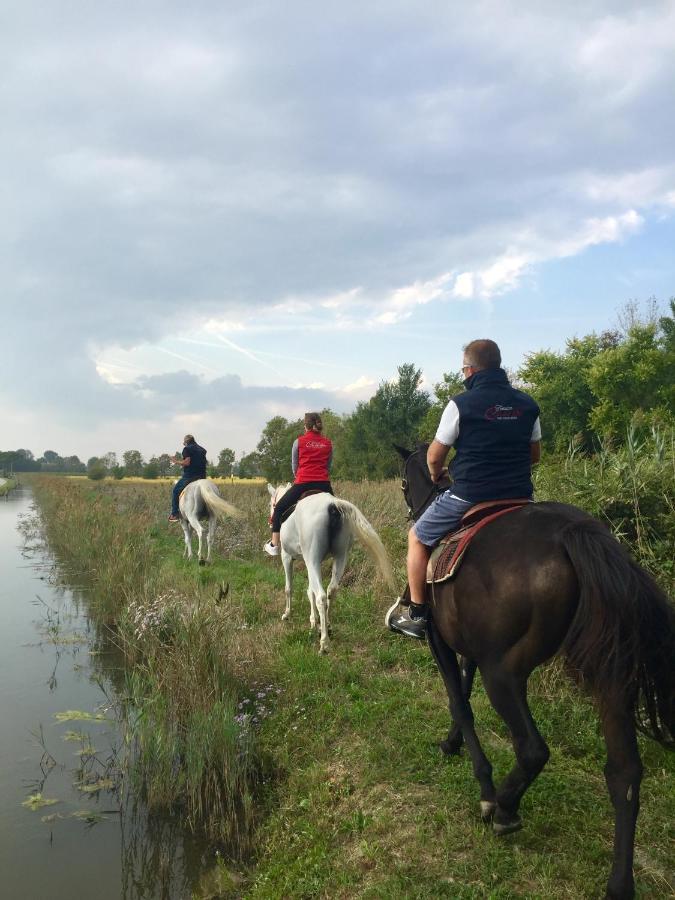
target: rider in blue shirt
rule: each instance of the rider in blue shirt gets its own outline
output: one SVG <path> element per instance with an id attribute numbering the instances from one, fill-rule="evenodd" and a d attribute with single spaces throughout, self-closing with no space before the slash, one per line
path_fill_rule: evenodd
<path id="1" fill-rule="evenodd" d="M 541 430 L 538 405 L 529 395 L 512 387 L 501 365 L 501 353 L 493 340 L 483 339 L 470 342 L 465 348 L 462 369 L 466 391 L 452 398 L 443 413 L 436 436 L 428 449 L 427 462 L 431 478 L 435 483 L 448 472 L 443 466 L 452 446 L 456 451 L 450 466 L 452 486 L 438 495 L 409 531 L 407 567 L 411 604 L 401 615 L 390 620 L 390 628 L 412 637 L 424 638 L 426 626 L 426 568 L 431 551 L 446 534 L 458 528 L 463 515 L 475 504 L 489 500 L 532 497 L 531 469 L 540 459 Z"/>
<path id="2" fill-rule="evenodd" d="M 206 450 L 196 443 L 193 435 L 189 434 L 184 437 L 184 447 L 182 453 L 182 458 L 174 457 L 170 458 L 172 463 L 183 467 L 183 473 L 174 486 L 172 496 L 172 510 L 168 522 L 180 522 L 179 511 L 179 500 L 181 492 L 190 482 L 206 477 Z"/>

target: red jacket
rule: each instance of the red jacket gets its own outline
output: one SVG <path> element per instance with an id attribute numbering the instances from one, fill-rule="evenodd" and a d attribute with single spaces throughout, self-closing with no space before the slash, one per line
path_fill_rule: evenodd
<path id="1" fill-rule="evenodd" d="M 298 465 L 295 476 L 295 483 L 301 483 L 330 480 L 329 463 L 332 453 L 332 442 L 327 438 L 313 431 L 309 431 L 298 437 Z"/>

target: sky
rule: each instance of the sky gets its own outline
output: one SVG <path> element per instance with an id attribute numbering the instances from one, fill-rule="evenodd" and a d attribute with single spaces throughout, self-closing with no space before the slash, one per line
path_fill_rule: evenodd
<path id="1" fill-rule="evenodd" d="M 460 366 L 463 344 L 487 336 L 501 345 L 504 365 L 515 370 L 538 349 L 564 350 L 567 338 L 613 327 L 625 302 L 655 297 L 664 304 L 675 292 L 675 2 L 489 2 L 430 4 L 397 0 L 320 4 L 298 0 L 121 1 L 110 3 L 21 0 L 0 12 L 0 304 L 3 344 L 0 354 L 0 449 L 52 450 L 81 458 L 138 448 L 146 457 L 180 448 L 183 434 L 191 431 L 214 459 L 224 446 L 240 453 L 254 449 L 265 423 L 276 414 L 293 420 L 312 408 L 349 412 L 408 361 L 422 369 L 426 389 Z"/>

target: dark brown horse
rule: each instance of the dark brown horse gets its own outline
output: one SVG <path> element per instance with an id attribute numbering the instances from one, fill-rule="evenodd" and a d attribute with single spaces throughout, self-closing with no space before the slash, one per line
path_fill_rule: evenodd
<path id="1" fill-rule="evenodd" d="M 636 738 L 638 728 L 670 747 L 675 730 L 675 616 L 670 602 L 651 577 L 637 565 L 605 526 L 578 508 L 560 503 L 535 503 L 505 515 L 481 529 L 468 548 L 456 577 L 435 587 L 427 631 L 429 644 L 445 682 L 453 724 L 441 747 L 445 754 L 456 754 L 465 741 L 480 788 L 481 814 L 499 835 L 521 828 L 518 810 L 521 799 L 548 760 L 549 750 L 534 722 L 526 699 L 529 673 L 559 652 L 571 674 L 591 692 L 598 704 L 607 751 L 605 778 L 616 816 L 613 862 L 607 888 L 608 898 L 634 897 L 633 852 L 642 768 Z M 492 777 L 492 768 L 477 738 L 470 701 L 471 688 L 477 666 L 488 697 L 510 731 L 517 763 L 496 789 Z M 426 464 L 426 444 L 413 451 L 397 448 L 406 463 L 402 487 L 412 518 L 417 519 L 442 487 L 432 484 Z"/>

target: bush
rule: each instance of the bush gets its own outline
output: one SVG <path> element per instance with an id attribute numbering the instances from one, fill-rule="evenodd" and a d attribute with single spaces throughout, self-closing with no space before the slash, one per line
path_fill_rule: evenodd
<path id="1" fill-rule="evenodd" d="M 107 476 L 107 470 L 102 461 L 98 461 L 91 464 L 88 468 L 87 472 L 88 478 L 95 481 L 102 480 Z"/>

